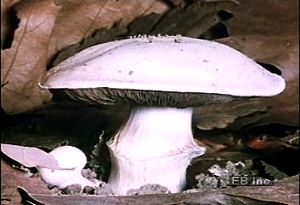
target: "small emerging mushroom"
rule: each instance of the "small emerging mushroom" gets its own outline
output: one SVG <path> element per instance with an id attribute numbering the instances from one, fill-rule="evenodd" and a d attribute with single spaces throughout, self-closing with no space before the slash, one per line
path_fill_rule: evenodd
<path id="1" fill-rule="evenodd" d="M 197 146 L 193 139 L 191 124 L 193 107 L 215 103 L 224 103 L 242 97 L 260 96 L 264 97 L 276 95 L 283 91 L 285 87 L 285 82 L 280 76 L 270 73 L 252 60 L 239 52 L 225 45 L 210 41 L 178 36 L 155 37 L 149 36 L 122 40 L 105 43 L 88 48 L 69 58 L 53 68 L 48 72 L 46 81 L 42 87 L 50 89 L 61 89 L 73 99 L 83 101 L 94 104 L 111 105 L 126 103 L 132 107 L 132 112 L 127 122 L 107 144 L 111 155 L 112 167 L 109 183 L 116 194 L 125 195 L 129 189 L 136 189 L 146 184 L 159 184 L 166 187 L 172 192 L 179 192 L 185 187 L 186 169 L 192 158 L 205 154 L 205 148 Z"/>
<path id="2" fill-rule="evenodd" d="M 86 186 L 97 187 L 98 183 L 90 181 L 81 174 L 82 170 L 87 163 L 87 159 L 84 153 L 79 149 L 75 147 L 71 146 L 63 146 L 55 148 L 49 154 L 53 156 L 56 160 L 60 169 L 52 169 L 48 168 L 38 167 L 39 174 L 40 174 L 42 179 L 50 186 L 55 186 L 61 189 L 63 189 L 68 186 L 76 184 L 80 185 L 82 189 Z"/>

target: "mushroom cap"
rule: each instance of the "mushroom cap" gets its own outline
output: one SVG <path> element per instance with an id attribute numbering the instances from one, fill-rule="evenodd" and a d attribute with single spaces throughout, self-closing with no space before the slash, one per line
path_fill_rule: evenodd
<path id="1" fill-rule="evenodd" d="M 48 72 L 46 81 L 41 87 L 52 89 L 105 88 L 136 90 L 146 91 L 150 90 L 155 91 L 162 91 L 186 93 L 210 93 L 235 96 L 272 96 L 281 93 L 285 87 L 285 83 L 283 78 L 266 70 L 254 61 L 238 51 L 219 43 L 211 41 L 178 36 L 173 36 L 157 37 L 151 36 L 149 37 L 133 38 L 115 41 L 97 45 L 86 49 L 69 58 L 56 66 Z"/>

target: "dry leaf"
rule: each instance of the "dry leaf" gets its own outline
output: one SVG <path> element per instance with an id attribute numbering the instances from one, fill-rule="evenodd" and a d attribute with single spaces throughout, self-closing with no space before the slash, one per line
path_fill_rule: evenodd
<path id="1" fill-rule="evenodd" d="M 167 5 L 161 1 L 157 0 L 132 0 L 128 1 L 108 0 L 101 1 L 97 0 L 86 1 L 76 0 L 70 0 L 62 1 L 56 0 L 62 5 L 62 9 L 58 16 L 50 43 L 48 59 L 52 59 L 55 54 L 62 49 L 79 42 L 101 28 L 111 28 L 113 25 L 118 24 L 126 26 L 134 19 L 139 16 L 143 16 L 152 13 L 162 13 L 169 9 Z"/>
<path id="2" fill-rule="evenodd" d="M 19 27 L 15 32 L 12 47 L 1 52 L 1 64 L 2 68 L 1 73 L 2 96 L 1 100 L 2 106 L 6 113 L 12 114 L 19 113 L 41 106 L 44 101 L 50 100 L 50 92 L 39 90 L 38 83 L 40 82 L 46 71 L 46 61 L 48 45 L 48 41 L 51 34 L 59 7 L 54 4 L 52 0 L 39 1 L 37 0 L 28 0 L 19 3 L 16 8 L 17 16 L 20 20 Z"/>
<path id="3" fill-rule="evenodd" d="M 238 118 L 244 117 L 251 114 L 259 112 L 263 112 L 267 111 L 267 106 L 263 105 L 256 100 L 258 99 L 248 99 L 244 100 L 233 101 L 225 104 L 215 104 L 203 107 L 194 108 L 193 119 L 196 123 L 196 127 L 201 130 L 210 130 L 216 128 L 226 128 Z"/>
<path id="4" fill-rule="evenodd" d="M 25 147 L 16 145 L 6 144 L 1 144 L 1 151 L 6 155 L 12 159 L 27 167 L 42 167 L 52 169 L 59 169 L 58 163 L 54 157 L 46 152 L 37 148 L 31 147 Z"/>

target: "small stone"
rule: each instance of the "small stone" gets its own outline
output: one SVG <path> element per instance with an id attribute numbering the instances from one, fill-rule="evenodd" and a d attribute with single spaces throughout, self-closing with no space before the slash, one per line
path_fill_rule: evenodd
<path id="1" fill-rule="evenodd" d="M 85 186 L 83 189 L 83 193 L 90 195 L 96 194 L 95 193 L 95 189 L 93 187 L 89 186 Z"/>
<path id="2" fill-rule="evenodd" d="M 170 193 L 170 191 L 167 187 L 157 184 L 146 184 L 137 189 L 131 189 L 127 191 L 127 195 L 132 196 L 137 195 L 154 194 L 166 194 Z"/>
<path id="3" fill-rule="evenodd" d="M 73 184 L 71 185 L 70 185 L 63 189 L 62 192 L 64 194 L 70 195 L 79 194 L 81 192 L 81 188 L 82 189 L 80 184 Z"/>

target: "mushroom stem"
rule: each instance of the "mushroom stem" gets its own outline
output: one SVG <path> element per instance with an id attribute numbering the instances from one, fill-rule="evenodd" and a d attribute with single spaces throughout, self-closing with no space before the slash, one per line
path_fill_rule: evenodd
<path id="1" fill-rule="evenodd" d="M 107 143 L 111 155 L 112 167 L 109 183 L 116 194 L 125 195 L 129 189 L 135 189 L 147 184 L 159 184 L 165 186 L 173 193 L 180 192 L 185 187 L 186 175 L 186 169 L 193 158 L 204 154 L 205 148 L 200 147 L 194 142 L 191 128 L 192 108 L 181 109 L 177 108 L 139 107 L 132 112 L 127 122 L 111 141 Z"/>

